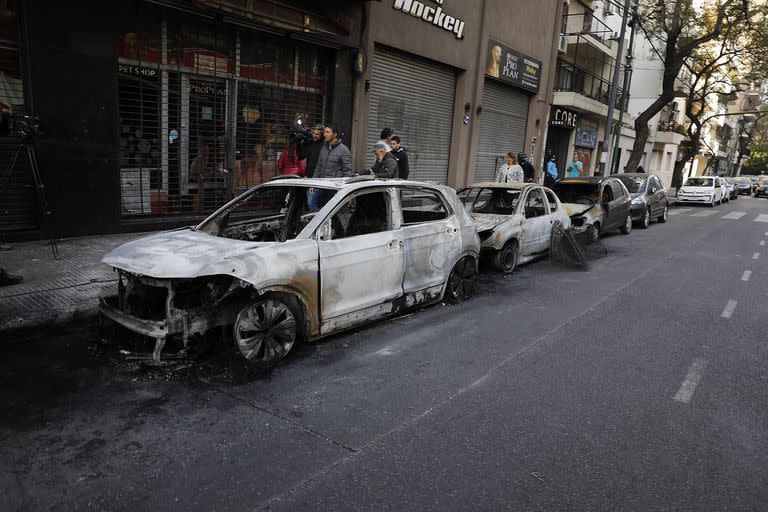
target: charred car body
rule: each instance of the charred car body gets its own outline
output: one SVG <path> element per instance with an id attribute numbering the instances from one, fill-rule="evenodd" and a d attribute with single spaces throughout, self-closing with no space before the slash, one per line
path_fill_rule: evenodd
<path id="1" fill-rule="evenodd" d="M 195 338 L 218 326 L 233 334 L 235 353 L 254 366 L 269 366 L 286 355 L 297 338 L 315 339 L 414 307 L 446 298 L 457 303 L 470 295 L 481 246 L 475 228 L 453 190 L 443 186 L 414 182 L 354 178 L 346 179 L 281 179 L 257 187 L 228 203 L 197 226 L 146 237 L 122 245 L 105 256 L 103 262 L 113 267 L 119 275 L 118 294 L 101 300 L 102 313 L 132 331 L 156 339 L 153 357 L 158 360 L 167 338 L 181 339 L 185 351 Z M 308 194 L 318 194 L 321 207 L 317 213 L 309 210 Z"/>
<path id="2" fill-rule="evenodd" d="M 571 225 L 576 233 L 585 233 L 590 241 L 594 242 L 598 240 L 601 235 L 615 229 L 620 229 L 622 234 L 630 234 L 632 227 L 632 220 L 630 212 L 630 196 L 624 184 L 617 177 L 587 177 L 583 178 L 569 178 L 557 181 L 554 190 L 571 219 Z"/>
<path id="3" fill-rule="evenodd" d="M 567 229 L 570 225 L 570 220 L 564 208 L 552 190 L 535 184 L 527 183 L 506 183 L 484 182 L 474 184 L 460 190 L 457 194 L 476 225 L 482 244 L 483 251 L 491 254 L 496 270 L 507 273 L 512 272 L 517 265 L 547 254 L 549 250 L 553 222 L 558 221 Z"/>

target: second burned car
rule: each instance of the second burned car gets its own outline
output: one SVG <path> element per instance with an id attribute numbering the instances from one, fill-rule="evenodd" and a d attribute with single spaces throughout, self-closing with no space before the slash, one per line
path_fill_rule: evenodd
<path id="1" fill-rule="evenodd" d="M 508 183 L 485 182 L 473 184 L 458 191 L 459 197 L 475 223 L 482 243 L 482 250 L 491 254 L 495 269 L 505 273 L 512 272 L 519 263 L 524 263 L 549 252 L 552 228 L 555 221 L 559 221 L 565 228 L 570 226 L 569 216 L 553 191 L 545 187 L 530 183 Z"/>
<path id="2" fill-rule="evenodd" d="M 576 232 L 585 233 L 591 242 L 597 241 L 601 235 L 612 230 L 618 229 L 625 235 L 631 232 L 633 224 L 630 209 L 630 195 L 625 185 L 617 177 L 588 177 L 586 178 L 570 178 L 561 180 L 556 183 L 554 190 L 571 218 L 571 224 Z"/>

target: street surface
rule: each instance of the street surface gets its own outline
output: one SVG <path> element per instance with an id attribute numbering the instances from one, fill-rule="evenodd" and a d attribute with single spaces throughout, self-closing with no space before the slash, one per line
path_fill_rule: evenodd
<path id="1" fill-rule="evenodd" d="M 669 222 L 602 239 L 608 255 L 593 260 L 587 272 L 546 261 L 526 265 L 510 276 L 481 275 L 476 297 L 459 306 L 436 306 L 297 349 L 270 374 L 244 385 L 221 380 L 215 362 L 153 372 L 124 362 L 115 354 L 115 342 L 92 335 L 88 327 L 1 345 L 0 368 L 0 510 L 413 511 L 493 510 L 550 511 L 622 510 L 716 511 L 765 510 L 768 499 L 768 358 L 766 301 L 768 292 L 768 201 L 744 197 L 723 206 L 673 208 Z"/>

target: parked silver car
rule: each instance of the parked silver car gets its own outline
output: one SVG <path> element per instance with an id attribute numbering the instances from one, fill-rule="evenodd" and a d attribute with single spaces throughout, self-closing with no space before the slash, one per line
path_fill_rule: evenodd
<path id="1" fill-rule="evenodd" d="M 474 225 L 453 190 L 445 186 L 398 180 L 385 181 L 368 178 L 344 179 L 281 179 L 256 187 L 224 206 L 197 226 L 150 236 L 124 244 L 105 256 L 103 262 L 115 268 L 119 277 L 117 295 L 101 300 L 103 314 L 133 331 L 156 339 L 154 357 L 158 361 L 167 338 L 180 339 L 186 349 L 209 330 L 219 326 L 233 333 L 235 354 L 256 367 L 268 367 L 286 355 L 298 338 L 315 339 L 444 298 L 457 303 L 471 294 L 481 246 Z M 322 208 L 315 212 L 309 210 L 308 193 L 320 201 Z"/>
<path id="2" fill-rule="evenodd" d="M 552 190 L 533 183 L 507 183 L 483 182 L 474 184 L 460 190 L 458 194 L 477 227 L 484 251 L 492 253 L 493 263 L 497 270 L 507 273 L 512 272 L 519 263 L 525 263 L 549 252 L 552 226 L 557 219 L 566 229 L 572 225 L 569 216 Z"/>

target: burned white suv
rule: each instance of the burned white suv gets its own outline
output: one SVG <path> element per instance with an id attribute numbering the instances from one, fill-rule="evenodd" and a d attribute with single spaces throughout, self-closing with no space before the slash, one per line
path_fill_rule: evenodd
<path id="1" fill-rule="evenodd" d="M 279 179 L 257 187 L 228 203 L 196 227 L 161 233 L 129 242 L 108 253 L 102 261 L 115 269 L 119 277 L 117 295 L 101 299 L 101 313 L 129 329 L 155 339 L 154 359 L 159 360 L 167 338 L 181 341 L 185 351 L 193 341 L 217 326 L 232 333 L 234 352 L 256 367 L 266 367 L 285 357 L 297 338 L 315 339 L 414 307 L 446 299 L 458 303 L 471 293 L 481 246 L 474 225 L 452 189 L 445 186 L 407 181 L 351 178 L 347 179 Z M 321 208 L 310 212 L 310 205 Z"/>

